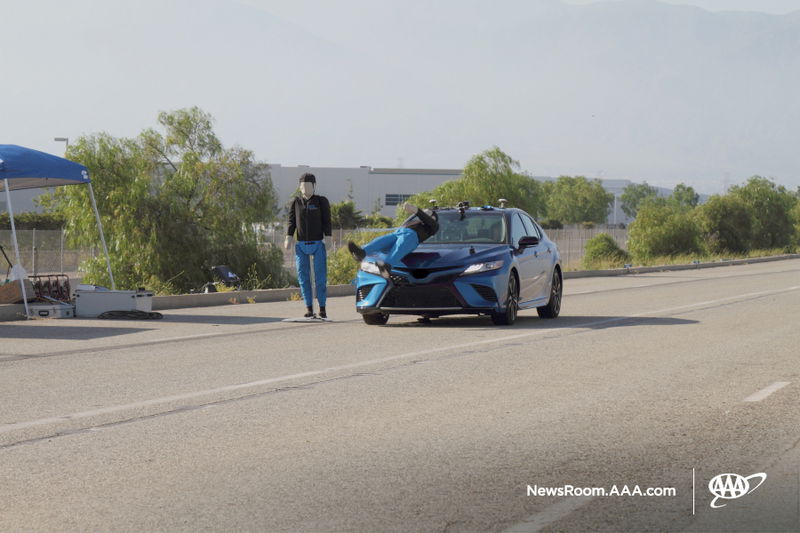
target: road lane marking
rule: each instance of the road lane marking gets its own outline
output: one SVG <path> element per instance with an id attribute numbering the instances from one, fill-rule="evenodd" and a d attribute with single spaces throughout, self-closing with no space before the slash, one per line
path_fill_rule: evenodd
<path id="1" fill-rule="evenodd" d="M 62 423 L 156 406 L 162 404 L 184 401 L 265 386 L 292 380 L 318 376 L 334 372 L 338 372 L 376 365 L 443 352 L 472 348 L 482 345 L 502 343 L 518 339 L 585 328 L 590 328 L 649 315 L 657 315 L 700 308 L 706 306 L 734 300 L 765 296 L 772 294 L 783 294 L 800 289 L 800 285 L 787 288 L 743 294 L 735 296 L 683 305 L 664 309 L 647 311 L 620 317 L 605 318 L 576 325 L 570 328 L 547 328 L 530 332 L 482 340 L 456 345 L 450 345 L 385 357 L 270 378 L 249 382 L 168 396 L 126 404 L 79 412 L 29 421 L 0 425 L 0 434 L 51 424 Z"/>
<path id="2" fill-rule="evenodd" d="M 503 533 L 536 533 L 545 527 L 563 518 L 592 501 L 596 498 L 591 497 L 574 497 L 563 499 L 539 512 L 530 516 L 523 521 L 503 531 Z"/>
<path id="3" fill-rule="evenodd" d="M 749 396 L 742 401 L 747 402 L 758 402 L 763 400 L 775 392 L 786 386 L 790 384 L 790 382 L 776 382 L 756 392 Z"/>

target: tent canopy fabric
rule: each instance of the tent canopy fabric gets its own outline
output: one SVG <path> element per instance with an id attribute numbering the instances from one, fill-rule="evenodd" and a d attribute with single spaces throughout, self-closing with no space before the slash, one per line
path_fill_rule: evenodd
<path id="1" fill-rule="evenodd" d="M 87 168 L 80 164 L 46 153 L 16 145 L 0 144 L 0 192 L 6 188 L 3 180 L 8 179 L 9 190 L 15 190 L 77 184 L 84 184 L 90 182 Z"/>

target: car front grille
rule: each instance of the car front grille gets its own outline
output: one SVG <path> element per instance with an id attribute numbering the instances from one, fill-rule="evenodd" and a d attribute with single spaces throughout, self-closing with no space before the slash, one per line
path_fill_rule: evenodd
<path id="1" fill-rule="evenodd" d="M 462 305 L 450 289 L 442 286 L 432 286 L 423 285 L 421 286 L 408 286 L 400 287 L 396 286 L 390 290 L 381 303 L 381 307 L 420 308 L 460 308 Z"/>
<path id="2" fill-rule="evenodd" d="M 395 273 L 392 274 L 392 280 L 396 276 L 400 277 L 404 282 L 408 283 L 407 279 L 424 279 L 433 274 L 437 283 L 445 283 L 455 278 L 461 273 L 461 269 L 459 267 L 450 266 L 446 267 L 436 268 L 396 268 L 395 270 L 404 274 L 405 276 Z M 445 274 L 437 276 L 435 274 L 445 271 L 454 271 L 449 274 Z"/>
<path id="3" fill-rule="evenodd" d="M 408 279 L 401 275 L 394 273 L 393 272 L 390 276 L 391 281 L 392 281 L 395 286 L 406 286 L 410 285 L 410 283 Z"/>
<path id="4" fill-rule="evenodd" d="M 497 296 L 493 288 L 483 285 L 475 284 L 471 284 L 472 288 L 484 299 L 491 302 L 498 302 Z"/>

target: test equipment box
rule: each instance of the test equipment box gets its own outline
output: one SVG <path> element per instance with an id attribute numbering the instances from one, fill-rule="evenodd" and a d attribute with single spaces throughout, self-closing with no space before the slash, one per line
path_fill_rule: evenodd
<path id="1" fill-rule="evenodd" d="M 34 318 L 48 318 L 52 319 L 59 318 L 70 318 L 75 317 L 75 306 L 70 304 L 60 303 L 62 304 L 55 303 L 57 304 L 28 304 L 29 317 Z"/>
<path id="2" fill-rule="evenodd" d="M 75 290 L 75 312 L 77 317 L 95 317 L 107 311 L 140 311 L 151 312 L 153 293 L 145 290 L 134 291 L 130 290 L 102 290 L 98 287 L 94 290 L 79 289 Z"/>

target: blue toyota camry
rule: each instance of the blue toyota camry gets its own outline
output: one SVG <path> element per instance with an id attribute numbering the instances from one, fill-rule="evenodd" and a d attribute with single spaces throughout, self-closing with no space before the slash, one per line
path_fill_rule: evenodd
<path id="1" fill-rule="evenodd" d="M 541 227 L 524 210 L 489 206 L 471 207 L 462 204 L 459 208 L 437 208 L 439 231 L 387 272 L 376 263 L 382 259 L 380 255 L 368 256 L 362 261 L 357 276 L 356 308 L 368 325 L 385 325 L 391 314 L 419 315 L 426 319 L 455 314 L 489 315 L 496 325 L 512 325 L 519 310 L 536 308 L 541 318 L 556 318 L 560 311 L 563 284 L 561 261 L 557 246 L 547 236 Z"/>

